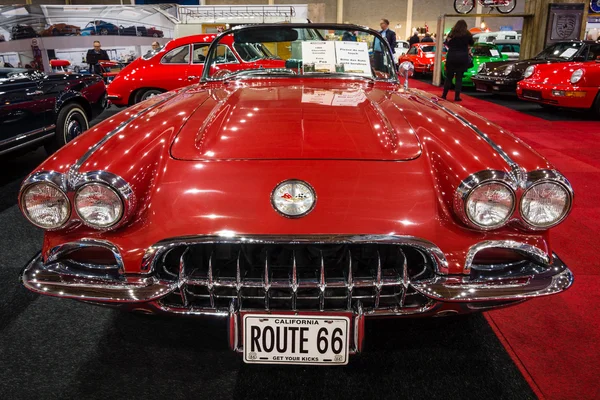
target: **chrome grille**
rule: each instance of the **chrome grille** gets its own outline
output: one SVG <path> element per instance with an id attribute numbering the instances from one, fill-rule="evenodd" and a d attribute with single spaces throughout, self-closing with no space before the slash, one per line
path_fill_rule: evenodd
<path id="1" fill-rule="evenodd" d="M 342 243 L 313 244 L 309 243 L 202 243 L 192 244 L 188 243 L 171 247 L 156 259 L 155 270 L 161 279 L 176 281 L 179 285 L 177 290 L 161 300 L 163 306 L 199 310 L 227 310 L 233 300 L 240 310 L 354 310 L 360 305 L 366 311 L 383 309 L 396 310 L 421 309 L 430 301 L 411 287 L 411 282 L 428 279 L 434 275 L 435 265 L 427 252 L 410 245 L 367 243 L 352 244 Z"/>

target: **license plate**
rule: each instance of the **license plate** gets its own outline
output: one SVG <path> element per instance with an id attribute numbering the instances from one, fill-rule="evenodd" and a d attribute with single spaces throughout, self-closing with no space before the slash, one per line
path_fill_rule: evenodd
<path id="1" fill-rule="evenodd" d="M 244 330 L 243 334 L 244 362 L 249 363 L 282 364 L 325 365 L 344 365 L 348 363 L 349 348 L 350 318 L 342 316 L 305 316 L 283 315 L 245 314 L 243 320 Z"/>
<path id="2" fill-rule="evenodd" d="M 476 83 L 476 85 L 475 87 L 477 91 L 481 91 L 488 92 L 487 85 L 480 83 Z"/>

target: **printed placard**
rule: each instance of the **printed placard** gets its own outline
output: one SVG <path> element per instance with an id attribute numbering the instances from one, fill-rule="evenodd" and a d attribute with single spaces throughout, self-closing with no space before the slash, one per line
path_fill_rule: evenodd
<path id="1" fill-rule="evenodd" d="M 304 41 L 302 44 L 302 57 L 305 70 L 304 72 L 315 72 L 319 73 L 328 72 L 335 72 L 335 66 L 336 62 L 335 55 L 335 46 L 333 41 Z"/>
<path id="2" fill-rule="evenodd" d="M 366 42 L 337 41 L 339 42 L 335 42 L 336 65 L 338 72 L 343 72 L 372 77 L 371 66 L 369 56 L 368 46 Z"/>

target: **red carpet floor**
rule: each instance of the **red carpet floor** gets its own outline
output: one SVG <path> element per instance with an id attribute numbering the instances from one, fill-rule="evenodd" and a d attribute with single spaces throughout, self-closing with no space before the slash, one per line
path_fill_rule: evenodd
<path id="1" fill-rule="evenodd" d="M 575 191 L 575 199 L 573 211 L 565 223 L 554 229 L 553 248 L 575 273 L 575 282 L 572 288 L 562 294 L 533 300 L 517 306 L 488 313 L 487 319 L 538 396 L 547 399 L 600 399 L 600 174 L 600 121 L 549 121 L 465 95 L 461 104 L 514 133 L 550 160 L 571 182 Z M 431 85 L 412 80 L 411 86 L 438 94 L 442 90 Z"/>

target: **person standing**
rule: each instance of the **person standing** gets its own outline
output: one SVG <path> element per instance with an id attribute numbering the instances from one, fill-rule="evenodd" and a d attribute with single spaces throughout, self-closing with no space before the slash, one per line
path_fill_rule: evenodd
<path id="1" fill-rule="evenodd" d="M 433 43 L 434 41 L 434 40 L 429 32 L 427 32 L 423 38 L 421 40 L 422 43 Z"/>
<path id="2" fill-rule="evenodd" d="M 409 39 L 409 46 L 411 47 L 415 44 L 419 43 L 420 41 L 420 39 L 418 35 L 418 31 L 415 29 L 413 30 L 413 34 Z"/>
<path id="3" fill-rule="evenodd" d="M 86 62 L 89 66 L 89 72 L 102 75 L 102 70 L 99 61 L 104 60 L 108 61 L 110 60 L 106 51 L 101 49 L 101 45 L 99 41 L 94 41 L 93 45 L 93 49 L 88 50 L 86 57 Z"/>
<path id="4" fill-rule="evenodd" d="M 446 79 L 444 85 L 443 93 L 441 97 L 445 100 L 452 83 L 454 77 L 455 79 L 455 101 L 463 101 L 460 97 L 462 86 L 462 80 L 464 75 L 471 63 L 469 49 L 474 43 L 473 37 L 469 31 L 465 20 L 459 20 L 449 33 L 445 43 L 448 49 L 446 60 Z"/>
<path id="5" fill-rule="evenodd" d="M 381 30 L 379 32 L 388 43 L 393 51 L 394 53 L 397 42 L 395 32 L 389 29 L 389 20 L 383 18 L 380 22 L 380 26 Z M 377 39 L 375 39 L 373 49 L 374 51 L 375 69 L 381 71 L 385 71 L 386 69 L 384 65 L 384 56 L 385 46 Z"/>

